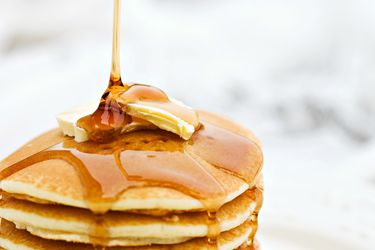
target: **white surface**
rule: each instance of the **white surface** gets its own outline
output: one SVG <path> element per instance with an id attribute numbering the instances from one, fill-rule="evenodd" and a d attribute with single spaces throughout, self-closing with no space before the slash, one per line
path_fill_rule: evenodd
<path id="1" fill-rule="evenodd" d="M 266 186 L 265 205 L 260 217 L 261 224 L 259 237 L 265 250 L 284 249 L 375 249 L 375 145 L 374 141 L 375 129 L 375 2 L 368 0 L 302 0 L 231 1 L 219 0 L 126 0 L 124 4 L 122 63 L 123 75 L 126 80 L 154 84 L 190 105 L 226 114 L 252 128 L 264 143 L 266 162 L 264 169 Z M 57 1 L 0 0 L 0 140 L 0 157 L 4 157 L 27 140 L 41 132 L 56 125 L 54 115 L 84 101 L 97 100 L 107 83 L 109 74 L 112 5 L 107 0 Z"/>

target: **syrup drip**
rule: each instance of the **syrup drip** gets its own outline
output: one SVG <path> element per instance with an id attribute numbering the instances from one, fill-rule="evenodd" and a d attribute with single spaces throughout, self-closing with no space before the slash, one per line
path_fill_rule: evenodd
<path id="1" fill-rule="evenodd" d="M 254 249 L 255 241 L 255 236 L 258 230 L 258 215 L 261 208 L 263 204 L 263 188 L 257 185 L 255 185 L 255 186 L 247 191 L 247 194 L 251 199 L 256 201 L 256 206 L 253 212 L 250 216 L 250 220 L 252 221 L 252 231 L 248 238 L 248 240 L 247 244 L 252 248 L 249 249 Z"/>
<path id="2" fill-rule="evenodd" d="M 207 217 L 208 223 L 207 221 L 208 228 L 207 241 L 209 250 L 214 250 L 218 248 L 218 243 L 217 239 L 220 234 L 220 222 L 218 218 L 217 219 L 217 214 L 218 208 L 217 210 L 211 211 L 207 211 Z"/>
<path id="3" fill-rule="evenodd" d="M 246 242 L 239 247 L 235 249 L 237 250 L 260 250 L 260 249 L 259 245 L 257 241 L 253 242 L 255 243 Z"/>
<path id="4" fill-rule="evenodd" d="M 95 246 L 95 249 L 106 249 L 104 246 L 108 244 L 109 234 L 108 226 L 105 224 L 105 220 L 103 217 L 103 215 L 96 215 L 95 220 L 94 227 L 93 225 L 90 229 L 90 235 L 101 235 L 100 239 L 99 237 L 90 236 L 90 240 L 91 244 Z"/>

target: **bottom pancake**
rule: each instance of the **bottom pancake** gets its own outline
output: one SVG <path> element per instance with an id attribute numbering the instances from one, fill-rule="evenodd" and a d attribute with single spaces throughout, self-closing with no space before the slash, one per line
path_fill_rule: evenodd
<path id="1" fill-rule="evenodd" d="M 0 247 L 6 249 L 33 250 L 48 250 L 52 249 L 57 250 L 70 250 L 74 249 L 87 250 L 92 250 L 97 249 L 93 246 L 88 244 L 75 243 L 71 243 L 63 241 L 46 240 L 33 235 L 24 230 L 17 229 L 13 223 L 12 223 L 3 219 L 1 220 L 0 235 Z M 218 239 L 219 250 L 230 250 L 235 249 L 246 243 L 255 226 L 251 221 L 246 221 L 245 223 L 231 230 L 221 234 Z M 178 250 L 182 249 L 187 250 L 203 250 L 207 249 L 207 238 L 196 238 L 183 243 L 172 245 L 156 245 L 140 247 L 108 247 L 107 250 L 163 250 L 165 249 Z"/>

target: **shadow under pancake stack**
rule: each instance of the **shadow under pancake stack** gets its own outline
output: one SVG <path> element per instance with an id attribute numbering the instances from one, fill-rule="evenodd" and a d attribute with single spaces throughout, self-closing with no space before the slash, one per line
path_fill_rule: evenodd
<path id="1" fill-rule="evenodd" d="M 79 116 L 71 123 L 60 122 L 61 129 L 49 131 L 33 140 L 0 162 L 0 186 L 1 190 L 0 211 L 1 222 L 0 233 L 0 249 L 62 249 L 141 249 L 229 249 L 259 249 L 254 240 L 258 225 L 258 215 L 263 199 L 263 181 L 261 173 L 263 158 L 260 143 L 250 131 L 228 119 L 205 111 L 196 111 L 170 98 L 162 91 L 154 87 L 138 84 L 123 84 L 119 73 L 118 36 L 118 0 L 115 4 L 113 63 L 110 83 L 95 112 L 86 112 L 86 116 Z M 66 116 L 69 122 L 73 115 Z"/>

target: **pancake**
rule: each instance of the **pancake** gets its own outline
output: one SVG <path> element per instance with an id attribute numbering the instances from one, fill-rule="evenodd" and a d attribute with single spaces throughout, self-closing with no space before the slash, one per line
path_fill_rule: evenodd
<path id="1" fill-rule="evenodd" d="M 88 250 L 93 250 L 97 248 L 87 244 L 73 243 L 68 243 L 64 241 L 56 241 L 43 239 L 32 235 L 24 230 L 17 229 L 14 224 L 6 220 L 2 220 L 0 230 L 0 247 L 7 249 L 32 250 L 48 250 L 52 249 L 57 250 L 69 250 L 73 249 Z M 235 249 L 245 243 L 252 231 L 252 223 L 248 221 L 236 228 L 221 234 L 218 238 L 218 250 L 230 250 Z M 197 238 L 183 243 L 171 245 L 157 245 L 138 247 L 108 247 L 107 250 L 136 250 L 134 249 L 143 250 L 165 250 L 169 249 L 174 250 L 207 250 L 207 238 Z"/>
<path id="2" fill-rule="evenodd" d="M 84 190 L 78 176 L 73 167 L 66 162 L 61 160 L 50 160 L 33 165 L 18 172 L 0 182 L 1 189 L 9 193 L 22 195 L 24 198 L 43 203 L 49 203 L 62 204 L 82 208 L 89 208 L 84 198 Z M 181 211 L 204 210 L 204 206 L 200 201 L 177 190 L 165 187 L 154 187 L 133 188 L 125 190 L 117 200 L 112 205 L 111 210 L 119 211 L 136 210 L 158 210 Z M 227 188 L 230 190 L 224 198 L 224 202 L 228 202 L 247 190 L 249 186 L 244 182 L 238 178 L 221 172 L 221 177 L 227 184 Z"/>
<path id="3" fill-rule="evenodd" d="M 52 130 L 35 139 L 8 157 L 0 163 L 0 185 L 2 196 L 0 203 L 0 215 L 2 222 L 0 233 L 0 247 L 7 249 L 98 249 L 207 249 L 226 249 L 247 248 L 248 239 L 253 240 L 257 229 L 257 217 L 263 201 L 263 180 L 260 172 L 263 164 L 263 157 L 260 143 L 250 131 L 227 119 L 214 114 L 201 111 L 200 116 L 200 127 L 188 141 L 168 132 L 160 130 L 145 130 L 126 133 L 111 141 L 77 143 L 71 138 L 62 135 L 59 130 Z"/>
<path id="4" fill-rule="evenodd" d="M 230 143 L 227 138 L 217 137 L 217 143 L 210 141 L 211 135 L 206 135 L 203 128 L 200 136 L 196 136 L 193 143 L 187 142 L 185 150 L 189 157 L 203 167 L 222 187 L 221 192 L 209 197 L 205 197 L 205 205 L 200 199 L 175 188 L 159 185 L 134 187 L 122 190 L 116 200 L 112 202 L 109 209 L 118 211 L 137 210 L 157 210 L 182 211 L 205 210 L 208 203 L 218 203 L 225 204 L 238 196 L 250 187 L 252 183 L 230 173 L 223 165 L 231 165 L 240 169 L 240 174 L 250 180 L 254 181 L 262 166 L 263 158 L 259 142 L 250 131 L 229 120 L 213 114 L 199 111 L 200 119 L 204 125 L 213 127 L 225 136 L 232 138 L 240 142 L 232 146 L 242 146 L 238 148 L 232 149 L 230 145 L 221 145 L 225 143 Z M 48 202 L 89 209 L 85 196 L 86 190 L 82 183 L 82 179 L 76 169 L 67 161 L 60 159 L 52 159 L 35 163 L 3 179 L 0 184 L 2 190 L 44 203 Z M 56 130 L 45 134 L 27 144 L 0 163 L 0 171 L 60 141 L 69 139 L 61 135 L 60 131 Z M 149 131 L 142 131 L 127 134 L 124 140 L 136 142 L 134 147 L 142 148 L 142 150 L 160 150 L 182 144 L 177 138 L 163 133 L 163 142 L 149 140 L 145 142 L 144 138 L 160 137 L 161 132 Z M 238 159 L 237 150 L 241 150 L 242 159 Z M 180 174 L 173 173 L 172 180 Z M 101 206 L 100 201 L 96 201 L 96 206 Z M 196 185 L 203 185 L 201 182 Z"/>
<path id="5" fill-rule="evenodd" d="M 119 238 L 126 235 L 128 239 L 127 245 L 160 243 L 167 244 L 166 239 L 174 238 L 173 243 L 182 242 L 194 237 L 200 237 L 207 236 L 207 214 L 203 212 L 194 212 L 157 217 L 139 214 L 112 211 L 101 217 L 100 225 L 97 225 L 98 218 L 90 211 L 83 209 L 58 205 L 44 205 L 12 198 L 7 198 L 0 203 L 0 217 L 13 222 L 19 227 L 25 228 L 33 234 L 46 238 L 57 239 L 64 239 L 63 235 L 68 233 L 85 235 L 100 238 L 102 233 L 105 228 L 109 228 L 107 238 Z M 220 232 L 228 231 L 240 225 L 247 220 L 248 216 L 253 213 L 257 205 L 253 195 L 248 191 L 222 207 L 217 213 L 217 217 L 220 222 Z M 45 230 L 52 230 L 61 234 L 56 233 L 50 236 L 44 234 Z M 150 238 L 145 242 L 140 241 L 142 238 Z M 131 238 L 138 238 L 137 241 L 131 242 Z M 102 225 L 106 225 L 104 229 Z"/>

